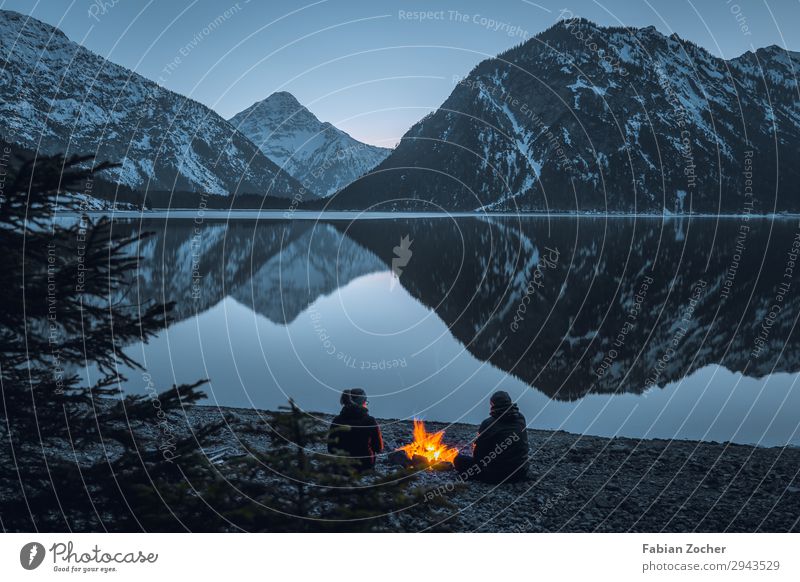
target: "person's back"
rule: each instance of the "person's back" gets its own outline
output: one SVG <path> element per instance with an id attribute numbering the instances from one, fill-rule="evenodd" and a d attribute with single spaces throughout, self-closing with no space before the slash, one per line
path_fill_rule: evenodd
<path id="1" fill-rule="evenodd" d="M 473 449 L 473 457 L 464 456 L 459 461 L 457 457 L 456 467 L 461 471 L 469 471 L 469 476 L 478 480 L 494 483 L 527 479 L 527 470 L 529 446 L 527 437 L 526 420 L 506 392 L 498 391 L 491 397 L 491 416 L 481 423 Z"/>
<path id="2" fill-rule="evenodd" d="M 364 469 L 372 468 L 375 464 L 376 454 L 383 451 L 383 442 L 381 432 L 376 420 L 370 415 L 366 406 L 367 402 L 365 393 L 361 388 L 343 391 L 341 400 L 342 408 L 340 413 L 332 421 L 328 439 L 328 449 L 330 453 L 351 457 L 357 460 L 359 468 Z"/>

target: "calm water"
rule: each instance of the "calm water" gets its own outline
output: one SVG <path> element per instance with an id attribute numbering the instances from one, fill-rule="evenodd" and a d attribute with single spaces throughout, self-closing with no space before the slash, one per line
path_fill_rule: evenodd
<path id="1" fill-rule="evenodd" d="M 800 310 L 800 267 L 793 264 L 799 227 L 796 220 L 565 218 L 415 218 L 326 222 L 265 220 L 195 221 L 190 218 L 119 222 L 114 231 L 122 235 L 138 228 L 156 232 L 140 249 L 144 258 L 131 297 L 178 301 L 174 324 L 147 345 L 130 345 L 126 351 L 144 363 L 158 387 L 207 377 L 209 402 L 227 406 L 275 408 L 292 396 L 305 409 L 335 412 L 341 388 L 364 386 L 375 416 L 477 422 L 486 416 L 489 394 L 500 388 L 513 394 L 532 427 L 602 435 L 732 441 L 765 445 L 800 444 L 800 332 L 795 328 Z M 147 384 L 139 372 L 130 372 L 126 390 L 143 394 Z"/>

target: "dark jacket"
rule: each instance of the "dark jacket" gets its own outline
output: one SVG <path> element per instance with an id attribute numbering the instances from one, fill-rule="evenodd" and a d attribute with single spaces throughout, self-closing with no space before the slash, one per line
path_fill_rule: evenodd
<path id="1" fill-rule="evenodd" d="M 507 480 L 515 481 L 527 478 L 527 468 L 529 447 L 527 438 L 526 421 L 514 403 L 507 408 L 500 410 L 492 410 L 492 415 L 481 423 L 473 450 L 474 458 L 480 470 L 475 477 L 482 481 L 497 483 Z"/>
<path id="2" fill-rule="evenodd" d="M 328 451 L 333 454 L 344 455 L 358 459 L 358 464 L 361 469 L 368 469 L 374 467 L 376 454 L 382 452 L 384 447 L 381 431 L 375 419 L 368 412 L 366 408 L 358 406 L 344 406 L 339 415 L 333 419 L 328 438 Z"/>

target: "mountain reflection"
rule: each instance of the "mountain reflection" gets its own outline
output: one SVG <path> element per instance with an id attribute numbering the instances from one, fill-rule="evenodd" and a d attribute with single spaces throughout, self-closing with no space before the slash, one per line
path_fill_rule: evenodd
<path id="1" fill-rule="evenodd" d="M 177 300 L 177 320 L 200 314 L 228 296 L 277 324 L 289 325 L 317 301 L 369 273 L 394 271 L 397 283 L 444 322 L 451 334 L 477 358 L 511 374 L 556 400 L 574 400 L 591 393 L 636 393 L 680 379 L 711 363 L 751 377 L 798 370 L 797 330 L 798 300 L 794 277 L 799 230 L 796 222 L 736 219 L 490 218 L 361 220 L 352 222 L 270 221 L 203 222 L 177 220 L 145 222 L 140 228 L 156 233 L 139 249 L 143 259 L 136 288 L 139 299 Z M 404 239 L 410 241 L 407 256 L 397 255 Z M 122 232 L 140 225 L 121 223 L 116 226 Z"/>

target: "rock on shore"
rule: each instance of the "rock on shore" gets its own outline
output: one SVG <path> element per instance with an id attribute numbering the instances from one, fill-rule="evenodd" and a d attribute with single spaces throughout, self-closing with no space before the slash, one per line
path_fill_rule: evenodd
<path id="1" fill-rule="evenodd" d="M 556 431 L 530 430 L 530 479 L 525 482 L 498 486 L 474 482 L 461 484 L 456 471 L 436 472 L 422 469 L 416 482 L 431 489 L 430 495 L 444 495 L 455 507 L 459 518 L 451 524 L 459 531 L 511 532 L 796 532 L 800 531 L 800 448 L 766 448 L 723 443 L 591 437 Z M 264 422 L 258 410 L 195 406 L 186 408 L 189 423 L 198 427 L 218 420 L 223 412 L 254 423 Z M 243 451 L 243 444 L 257 450 L 266 446 L 266 439 L 244 439 L 229 430 L 216 436 L 214 446 L 207 449 L 221 457 Z M 452 446 L 467 447 L 478 428 L 471 424 L 426 422 L 428 430 L 446 430 L 445 441 Z M 411 420 L 380 420 L 388 453 L 411 440 Z M 381 472 L 392 471 L 383 455 L 376 469 Z M 329 421 L 330 415 L 318 414 L 320 420 Z"/>

